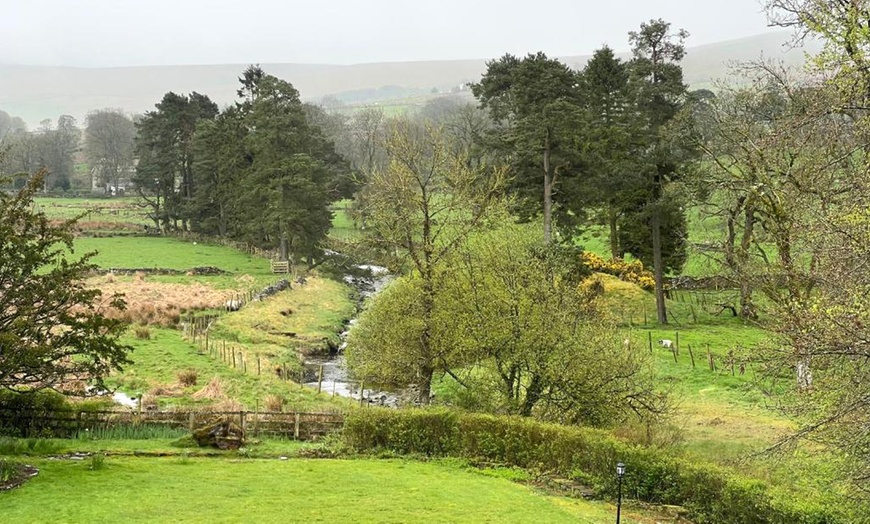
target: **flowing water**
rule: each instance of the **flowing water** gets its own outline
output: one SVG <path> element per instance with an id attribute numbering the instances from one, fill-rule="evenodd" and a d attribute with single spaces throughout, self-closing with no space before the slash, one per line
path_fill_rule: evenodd
<path id="1" fill-rule="evenodd" d="M 350 329 L 357 321 L 355 317 L 347 324 L 345 329 L 340 335 L 342 341 L 336 354 L 322 357 L 314 356 L 307 357 L 304 363 L 305 386 L 318 388 L 318 375 L 322 365 L 322 378 L 320 382 L 321 392 L 351 398 L 360 399 L 360 383 L 349 377 L 343 352 L 346 346 L 346 338 Z M 393 278 L 387 269 L 379 266 L 369 265 L 358 265 L 357 268 L 366 272 L 365 276 L 346 276 L 344 281 L 357 289 L 362 300 L 369 299 L 381 291 Z M 362 400 L 382 405 L 394 406 L 398 405 L 398 397 L 395 393 L 366 388 L 362 392 Z"/>

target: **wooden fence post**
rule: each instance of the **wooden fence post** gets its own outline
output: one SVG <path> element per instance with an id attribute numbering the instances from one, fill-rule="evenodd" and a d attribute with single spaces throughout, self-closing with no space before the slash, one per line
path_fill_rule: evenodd
<path id="1" fill-rule="evenodd" d="M 257 357 L 257 375 L 259 376 L 261 373 L 261 364 L 259 354 Z"/>
<path id="2" fill-rule="evenodd" d="M 678 355 L 679 353 L 679 346 L 680 348 L 679 339 L 679 332 L 675 332 L 675 346 L 674 351 L 675 349 L 675 354 Z"/>
<path id="3" fill-rule="evenodd" d="M 359 405 L 361 406 L 363 405 L 364 393 L 364 381 L 361 381 L 360 384 L 360 394 Z"/>
<path id="4" fill-rule="evenodd" d="M 294 439 L 299 440 L 300 430 L 300 415 L 297 411 L 294 414 Z"/>
<path id="5" fill-rule="evenodd" d="M 320 394 L 322 390 L 323 365 L 322 364 L 319 366 L 318 373 L 318 378 L 317 393 Z"/>
<path id="6" fill-rule="evenodd" d="M 653 351 L 653 349 L 652 334 L 650 330 L 648 333 L 648 340 L 649 350 L 651 354 Z"/>
<path id="7" fill-rule="evenodd" d="M 695 368 L 695 361 L 691 345 L 690 343 L 687 347 L 688 347 L 688 351 L 691 359 L 691 363 L 694 370 Z"/>

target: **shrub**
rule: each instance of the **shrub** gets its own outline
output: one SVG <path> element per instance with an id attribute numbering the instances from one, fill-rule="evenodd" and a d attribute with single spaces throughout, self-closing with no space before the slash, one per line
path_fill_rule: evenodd
<path id="1" fill-rule="evenodd" d="M 52 420 L 57 413 L 64 414 L 72 409 L 64 397 L 59 393 L 49 390 L 27 393 L 17 393 L 6 390 L 0 390 L 0 421 L 0 435 L 27 437 L 53 436 L 63 431 L 64 421 Z"/>
<path id="2" fill-rule="evenodd" d="M 150 329 L 146 326 L 137 326 L 135 329 L 135 336 L 139 339 L 143 339 L 147 340 L 151 338 L 151 334 Z"/>
<path id="3" fill-rule="evenodd" d="M 198 374 L 195 369 L 185 369 L 187 370 L 180 371 L 177 375 L 178 380 L 181 385 L 185 387 L 195 386 L 197 384 Z"/>
<path id="4" fill-rule="evenodd" d="M 284 397 L 278 395 L 270 394 L 265 397 L 264 403 L 266 411 L 277 412 L 282 412 L 285 402 Z"/>
<path id="5" fill-rule="evenodd" d="M 696 524 L 788 524 L 833 524 L 847 521 L 833 510 L 818 503 L 773 496 L 770 489 L 762 482 L 733 475 L 716 466 L 691 463 L 658 450 L 627 444 L 600 430 L 554 425 L 526 419 L 476 414 L 462 414 L 442 409 L 390 410 L 374 408 L 351 412 L 346 419 L 343 434 L 344 443 L 351 449 L 360 452 L 389 452 L 435 456 L 449 456 L 498 463 L 508 466 L 549 471 L 583 481 L 595 489 L 599 496 L 613 497 L 616 493 L 615 463 L 621 461 L 629 466 L 622 485 L 627 496 L 650 503 L 686 506 Z"/>
<path id="6" fill-rule="evenodd" d="M 0 461 L 0 483 L 8 482 L 12 479 L 17 476 L 19 467 L 20 466 L 16 463 L 4 459 Z"/>
<path id="7" fill-rule="evenodd" d="M 645 269 L 642 263 L 638 260 L 628 262 L 619 258 L 608 260 L 588 251 L 584 251 L 581 256 L 582 263 L 593 271 L 608 274 L 616 277 L 623 281 L 636 284 L 642 288 L 650 291 L 655 289 L 655 282 L 653 273 Z"/>
<path id="8" fill-rule="evenodd" d="M 93 453 L 90 458 L 90 464 L 89 469 L 95 471 L 104 469 L 105 465 L 105 455 L 101 453 Z"/>

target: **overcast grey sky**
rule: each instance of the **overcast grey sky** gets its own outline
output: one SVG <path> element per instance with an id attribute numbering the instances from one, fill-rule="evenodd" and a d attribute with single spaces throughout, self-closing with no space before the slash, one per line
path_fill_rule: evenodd
<path id="1" fill-rule="evenodd" d="M 749 36 L 769 31 L 758 0 L 427 0 L 310 0 L 0 0 L 0 63 L 97 67 L 148 65 L 293 62 L 346 64 L 370 62 L 479 58 L 493 58 L 508 52 L 519 54 L 540 50 L 554 56 L 586 54 L 606 43 L 619 50 L 627 49 L 626 34 L 651 18 L 662 18 L 691 33 L 690 46 Z"/>

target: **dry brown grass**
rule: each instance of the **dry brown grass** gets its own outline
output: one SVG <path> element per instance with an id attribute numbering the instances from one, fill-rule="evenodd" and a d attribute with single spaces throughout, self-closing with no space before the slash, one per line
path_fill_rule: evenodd
<path id="1" fill-rule="evenodd" d="M 206 386 L 191 395 L 194 400 L 201 400 L 205 399 L 210 400 L 222 400 L 226 398 L 224 391 L 223 384 L 219 376 L 214 376 Z"/>
<path id="2" fill-rule="evenodd" d="M 153 387 L 146 393 L 149 395 L 155 397 L 175 397 L 179 396 L 183 394 L 183 390 L 177 386 L 171 385 L 173 386 L 160 384 Z"/>
<path id="3" fill-rule="evenodd" d="M 141 397 L 141 406 L 143 410 L 157 410 L 158 406 L 157 397 L 154 395 L 146 394 Z"/>
<path id="4" fill-rule="evenodd" d="M 212 411 L 221 412 L 237 412 L 245 410 L 245 406 L 236 400 L 234 399 L 225 399 L 212 405 L 210 408 Z"/>
<path id="5" fill-rule="evenodd" d="M 151 334 L 150 329 L 146 326 L 137 326 L 134 331 L 136 338 L 141 339 L 147 340 L 151 338 Z"/>
<path id="6" fill-rule="evenodd" d="M 181 385 L 185 387 L 193 386 L 197 384 L 198 372 L 194 369 L 187 369 L 181 371 L 177 373 L 178 380 Z"/>
<path id="7" fill-rule="evenodd" d="M 277 412 L 282 412 L 285 402 L 285 398 L 279 395 L 270 394 L 265 397 L 264 402 L 266 411 Z"/>
<path id="8" fill-rule="evenodd" d="M 183 312 L 192 310 L 216 308 L 221 308 L 232 295 L 232 291 L 215 289 L 199 283 L 185 284 L 148 282 L 144 274 L 137 273 L 131 281 L 121 281 L 112 275 L 90 279 L 87 284 L 102 290 L 106 299 L 116 293 L 123 294 L 127 305 L 126 310 L 109 309 L 107 316 L 145 325 L 152 325 L 169 327 L 177 325 Z"/>

